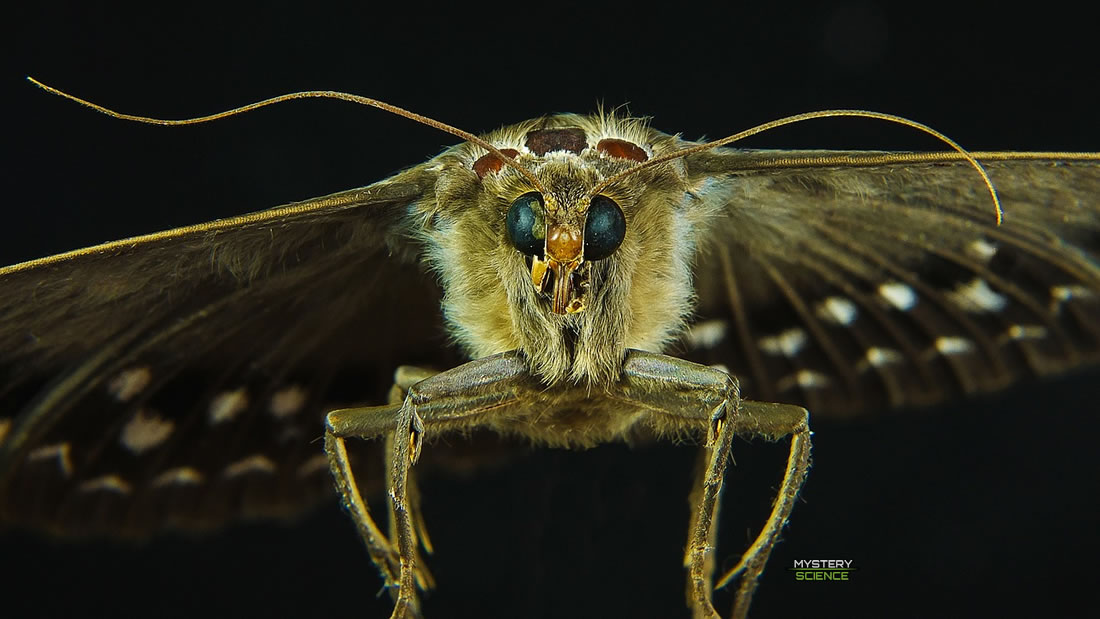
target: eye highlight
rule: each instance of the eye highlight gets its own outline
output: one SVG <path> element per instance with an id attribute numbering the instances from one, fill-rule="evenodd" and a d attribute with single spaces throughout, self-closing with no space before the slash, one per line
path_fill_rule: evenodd
<path id="1" fill-rule="evenodd" d="M 591 199 L 584 230 L 584 258 L 588 260 L 600 260 L 606 258 L 615 252 L 625 237 L 626 227 L 625 217 L 620 207 L 611 199 L 601 195 L 597 195 Z"/>
<path id="2" fill-rule="evenodd" d="M 506 216 L 506 230 L 510 241 L 516 249 L 527 255 L 543 255 L 545 240 L 545 225 L 543 215 L 544 208 L 541 195 L 537 192 L 530 192 L 519 197 L 512 204 Z"/>

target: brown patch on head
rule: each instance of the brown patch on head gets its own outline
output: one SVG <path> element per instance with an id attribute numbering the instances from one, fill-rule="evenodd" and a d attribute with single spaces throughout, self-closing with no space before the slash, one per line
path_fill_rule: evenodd
<path id="1" fill-rule="evenodd" d="M 546 250 L 549 257 L 554 260 L 561 263 L 571 262 L 579 257 L 583 244 L 583 234 L 581 228 L 577 226 L 557 224 L 553 224 L 548 227 L 546 241 Z"/>
<path id="2" fill-rule="evenodd" d="M 499 172 L 505 164 L 500 158 L 493 153 L 488 153 L 477 160 L 472 166 L 473 170 L 479 178 L 484 178 L 487 174 Z M 513 158 L 518 157 L 519 153 L 516 149 L 505 148 L 501 149 L 501 153 Z"/>
<path id="3" fill-rule="evenodd" d="M 529 150 L 538 156 L 544 156 L 547 152 L 560 151 L 567 151 L 578 155 L 588 146 L 585 132 L 581 128 L 571 127 L 573 128 L 543 129 L 530 131 L 527 135 L 525 144 Z"/>
<path id="4" fill-rule="evenodd" d="M 622 139 L 612 138 L 607 138 L 600 140 L 596 147 L 596 150 L 611 157 L 630 160 L 641 163 L 648 160 L 648 155 L 644 149 L 635 144 Z"/>

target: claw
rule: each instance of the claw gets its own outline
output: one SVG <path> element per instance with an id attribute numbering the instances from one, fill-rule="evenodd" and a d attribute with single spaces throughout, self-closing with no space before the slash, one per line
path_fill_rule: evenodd
<path id="1" fill-rule="evenodd" d="M 419 415 L 414 410 L 409 438 L 409 455 L 411 464 L 415 465 L 419 459 L 421 453 L 424 428 L 423 422 Z"/>

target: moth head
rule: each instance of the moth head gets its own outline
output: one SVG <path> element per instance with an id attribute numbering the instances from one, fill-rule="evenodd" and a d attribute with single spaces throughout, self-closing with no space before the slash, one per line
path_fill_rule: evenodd
<path id="1" fill-rule="evenodd" d="M 537 293 L 547 298 L 554 314 L 575 314 L 586 309 L 585 297 L 590 285 L 591 265 L 613 255 L 627 235 L 627 221 L 622 208 L 613 198 L 601 193 L 592 194 L 583 181 L 596 182 L 583 163 L 550 160 L 542 165 L 540 171 L 545 180 L 539 190 L 524 193 L 513 199 L 505 217 L 505 230 L 512 247 L 527 257 L 532 285 Z M 585 131 L 575 127 L 532 130 L 526 136 L 524 149 L 540 157 L 559 152 L 580 156 L 589 148 Z M 604 138 L 597 143 L 594 150 L 598 155 L 622 161 L 645 161 L 649 156 L 643 148 L 622 139 Z M 480 178 L 499 171 L 503 163 L 491 153 L 479 159 L 473 166 Z M 514 157 L 520 153 L 514 149 L 503 149 L 504 153 Z"/>
<path id="2" fill-rule="evenodd" d="M 451 168 L 437 187 L 435 203 L 441 214 L 431 240 L 433 261 L 445 289 L 444 310 L 454 335 L 474 357 L 517 348 L 525 351 L 536 373 L 547 379 L 598 380 L 615 375 L 626 347 L 658 350 L 676 334 L 691 300 L 692 216 L 684 216 L 685 177 L 679 161 L 647 169 L 609 186 L 604 181 L 677 144 L 674 137 L 656 133 L 635 121 L 612 125 L 603 117 L 557 116 L 504 129 L 488 138 L 535 180 L 483 150 L 468 149 L 462 170 Z"/>

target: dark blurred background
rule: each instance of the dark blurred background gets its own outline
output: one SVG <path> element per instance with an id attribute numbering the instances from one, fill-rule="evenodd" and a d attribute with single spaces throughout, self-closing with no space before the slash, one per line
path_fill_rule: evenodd
<path id="1" fill-rule="evenodd" d="M 289 104 L 209 125 L 175 130 L 114 121 L 45 94 L 22 80 L 28 74 L 93 101 L 131 113 L 173 118 L 206 114 L 284 92 L 317 88 L 367 94 L 478 133 L 536 115 L 625 104 L 664 131 L 719 137 L 783 115 L 826 108 L 862 108 L 898 114 L 927 123 L 974 150 L 1098 150 L 1095 35 L 1089 21 L 1040 6 L 1018 15 L 907 3 L 888 8 L 857 2 L 807 8 L 738 6 L 712 10 L 571 7 L 563 4 L 465 5 L 446 15 L 419 3 L 356 3 L 301 9 L 298 3 L 262 3 L 245 9 L 187 3 L 124 10 L 107 3 L 60 3 L 8 16 L 3 75 L 6 159 L 0 257 L 5 264 L 117 238 L 254 210 L 373 182 L 435 154 L 453 138 L 375 110 L 316 100 Z M 754 617 L 913 617 L 1063 615 L 1092 599 L 1100 541 L 1100 468 L 1096 464 L 1100 376 L 1094 371 L 936 410 L 878 415 L 850 424 L 815 421 L 814 469 L 757 595 Z M 681 566 L 694 447 L 670 445 L 630 448 L 613 444 L 584 453 L 532 449 L 502 469 L 464 479 L 425 479 L 425 511 L 438 553 L 429 562 L 441 586 L 425 602 L 429 617 L 686 617 Z M 0 614 L 7 616 L 388 616 L 389 604 L 351 524 L 333 502 L 294 524 L 241 524 L 204 539 L 168 536 L 144 545 L 56 544 L 26 533 L 0 534 Z M 725 497 L 718 562 L 731 566 L 766 515 L 784 463 L 786 447 L 738 441 Z M 874 121 L 827 120 L 776 130 L 744 144 L 756 147 L 940 149 L 929 137 Z M 785 567 L 808 558 L 850 558 L 859 569 L 848 583 L 797 583 Z M 728 613 L 729 597 L 719 594 L 719 610 Z"/>

